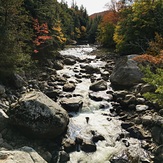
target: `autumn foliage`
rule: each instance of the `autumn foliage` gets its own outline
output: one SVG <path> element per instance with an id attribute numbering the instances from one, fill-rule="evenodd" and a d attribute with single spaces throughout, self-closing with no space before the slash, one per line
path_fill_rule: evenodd
<path id="1" fill-rule="evenodd" d="M 157 56 L 153 56 L 149 54 L 145 54 L 135 57 L 134 60 L 136 60 L 136 61 L 141 63 L 146 62 L 148 62 L 152 64 L 159 65 L 163 64 L 163 51 L 161 51 L 161 54 Z"/>
<path id="2" fill-rule="evenodd" d="M 38 47 L 39 47 L 46 43 L 47 40 L 51 40 L 52 38 L 49 34 L 48 36 L 49 32 L 49 31 L 47 23 L 44 23 L 40 25 L 38 19 L 33 19 L 33 26 L 35 33 L 34 41 L 33 42 L 36 47 L 36 50 L 35 48 L 34 53 L 38 53 L 39 52 Z"/>
<path id="3" fill-rule="evenodd" d="M 117 24 L 119 18 L 118 13 L 119 12 L 113 11 L 109 11 L 105 13 L 102 19 L 102 20 L 101 24 L 104 25 L 106 25 L 108 23 Z"/>

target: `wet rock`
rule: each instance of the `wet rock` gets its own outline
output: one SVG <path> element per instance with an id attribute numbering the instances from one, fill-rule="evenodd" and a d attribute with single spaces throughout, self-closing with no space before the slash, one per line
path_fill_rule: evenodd
<path id="1" fill-rule="evenodd" d="M 83 141 L 83 139 L 79 137 L 76 137 L 75 139 L 75 143 L 79 145 L 82 145 Z"/>
<path id="2" fill-rule="evenodd" d="M 65 98 L 61 99 L 60 103 L 61 105 L 66 111 L 71 112 L 78 112 L 81 108 L 82 110 L 83 103 L 82 99 L 79 97 L 73 97 L 71 98 Z"/>
<path id="3" fill-rule="evenodd" d="M 1 109 L 0 110 L 0 132 L 5 128 L 7 127 L 8 119 L 8 117 L 5 112 Z"/>
<path id="4" fill-rule="evenodd" d="M 76 145 L 74 140 L 70 139 L 63 140 L 63 143 L 62 143 L 65 151 L 68 153 L 76 151 Z"/>
<path id="5" fill-rule="evenodd" d="M 44 80 L 48 79 L 49 75 L 47 74 L 49 73 L 43 72 L 40 74 L 39 80 L 43 81 Z"/>
<path id="6" fill-rule="evenodd" d="M 56 100 L 59 96 L 61 92 L 58 90 L 54 90 L 50 91 L 46 91 L 45 93 L 48 97 Z"/>
<path id="7" fill-rule="evenodd" d="M 95 101 L 103 101 L 101 100 L 111 101 L 113 98 L 113 96 L 109 94 L 106 94 L 106 92 L 90 92 L 89 95 L 90 98 Z"/>
<path id="8" fill-rule="evenodd" d="M 91 65 L 87 65 L 83 68 L 85 68 L 85 72 L 89 74 L 98 73 L 100 73 L 100 69 L 97 67 L 95 67 Z"/>
<path id="9" fill-rule="evenodd" d="M 153 118 L 153 120 L 155 124 L 156 125 L 157 125 L 162 128 L 163 126 L 163 117 L 161 116 L 155 115 Z"/>
<path id="10" fill-rule="evenodd" d="M 136 105 L 136 110 L 137 112 L 146 111 L 149 107 L 146 105 Z"/>
<path id="11" fill-rule="evenodd" d="M 136 99 L 135 95 L 131 94 L 127 94 L 125 97 L 124 102 L 129 105 L 130 104 L 136 103 Z"/>
<path id="12" fill-rule="evenodd" d="M 41 92 L 32 91 L 22 96 L 18 103 L 15 104 L 9 109 L 7 113 L 9 117 L 9 120 L 10 124 L 15 126 L 27 136 L 29 137 L 44 138 L 48 139 L 56 137 L 64 132 L 67 126 L 69 119 L 66 111 L 56 103 L 49 98 L 44 94 Z"/>
<path id="13" fill-rule="evenodd" d="M 163 144 L 163 129 L 162 128 L 158 126 L 154 126 L 152 129 L 152 133 L 151 131 L 152 135 L 152 137 L 154 141 L 155 142 L 160 145 L 161 144 Z"/>
<path id="14" fill-rule="evenodd" d="M 2 85 L 0 85 L 0 95 L 1 95 L 5 94 L 5 90 L 6 91 L 4 86 Z"/>
<path id="15" fill-rule="evenodd" d="M 95 144 L 96 143 L 99 141 L 102 141 L 106 139 L 101 135 L 97 134 L 99 135 L 93 135 L 92 140 Z"/>
<path id="16" fill-rule="evenodd" d="M 135 104 L 129 104 L 128 106 L 128 110 L 135 110 L 136 106 Z"/>
<path id="17" fill-rule="evenodd" d="M 102 72 L 101 73 L 102 79 L 106 81 L 108 81 L 110 76 L 110 72 L 106 71 Z"/>
<path id="18" fill-rule="evenodd" d="M 20 88 L 28 84 L 27 83 L 24 79 L 22 79 L 24 78 L 17 74 L 14 74 L 12 78 L 13 78 L 12 85 L 16 88 Z"/>
<path id="19" fill-rule="evenodd" d="M 136 100 L 138 104 L 144 104 L 145 103 L 145 99 L 141 97 L 139 98 L 136 99 Z"/>
<path id="20" fill-rule="evenodd" d="M 159 115 L 162 116 L 163 116 L 163 109 L 160 109 L 159 111 Z"/>
<path id="21" fill-rule="evenodd" d="M 155 151 L 155 158 L 154 156 L 155 163 L 162 163 L 163 161 L 163 145 L 159 146 Z"/>
<path id="22" fill-rule="evenodd" d="M 93 91 L 102 91 L 107 89 L 107 82 L 103 80 L 99 80 L 101 81 L 97 81 L 92 84 L 89 89 Z"/>
<path id="23" fill-rule="evenodd" d="M 84 141 L 82 145 L 81 146 L 81 150 L 85 152 L 95 152 L 96 150 L 96 145 L 93 143 L 89 141 Z"/>
<path id="24" fill-rule="evenodd" d="M 129 122 L 122 122 L 121 126 L 123 129 L 127 129 L 135 125 L 133 124 L 135 123 Z"/>
<path id="25" fill-rule="evenodd" d="M 65 163 L 70 160 L 70 158 L 69 154 L 64 151 L 60 151 L 59 154 L 59 158 L 58 162 L 61 163 Z"/>
<path id="26" fill-rule="evenodd" d="M 141 82 L 142 80 L 143 75 L 137 64 L 138 63 L 131 58 L 133 58 L 137 55 L 130 55 L 128 56 L 123 57 L 118 60 L 112 73 L 110 77 L 111 83 L 116 86 L 127 87 L 129 87 Z"/>
<path id="27" fill-rule="evenodd" d="M 74 83 L 69 83 L 69 82 L 65 84 L 64 83 L 63 90 L 63 91 L 70 92 L 74 91 L 76 86 L 75 85 Z"/>
<path id="28" fill-rule="evenodd" d="M 150 138 L 151 136 L 150 135 L 146 135 L 141 129 L 135 126 L 134 126 L 132 127 L 131 127 L 127 129 L 126 129 L 130 134 L 131 137 L 136 138 L 141 140 L 146 138 Z"/>
<path id="29" fill-rule="evenodd" d="M 141 117 L 141 121 L 143 125 L 148 126 L 152 126 L 153 124 L 153 117 L 150 115 L 145 115 Z"/>
<path id="30" fill-rule="evenodd" d="M 140 89 L 141 94 L 143 94 L 149 92 L 153 92 L 155 90 L 153 86 L 149 84 L 146 84 L 141 86 L 141 91 Z"/>
<path id="31" fill-rule="evenodd" d="M 61 62 L 57 61 L 55 62 L 54 63 L 53 68 L 57 69 L 55 70 L 59 70 L 63 69 L 64 66 Z"/>
<path id="32" fill-rule="evenodd" d="M 130 145 L 130 143 L 125 139 L 122 140 L 122 141 L 126 147 L 129 147 Z"/>
<path id="33" fill-rule="evenodd" d="M 115 91 L 113 94 L 114 99 L 116 99 L 120 98 L 124 99 L 125 97 L 128 93 L 128 91 L 124 90 L 120 91 Z"/>
<path id="34" fill-rule="evenodd" d="M 73 65 L 77 62 L 73 59 L 71 58 L 68 58 L 64 59 L 64 64 L 69 65 Z"/>
<path id="35" fill-rule="evenodd" d="M 42 152 L 44 153 L 41 153 L 42 158 L 49 163 L 50 161 L 51 163 L 52 158 L 52 154 L 50 152 L 46 151 Z"/>
<path id="36" fill-rule="evenodd" d="M 15 162 L 20 163 L 47 163 L 35 150 L 29 147 L 23 147 L 21 148 L 16 150 L 10 151 L 1 151 L 0 154 L 0 162 L 9 163 L 17 163 Z"/>

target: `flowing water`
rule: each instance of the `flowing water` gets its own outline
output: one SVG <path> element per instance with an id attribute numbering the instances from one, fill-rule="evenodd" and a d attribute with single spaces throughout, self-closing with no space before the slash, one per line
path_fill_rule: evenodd
<path id="1" fill-rule="evenodd" d="M 75 140 L 76 137 L 79 137 L 86 141 L 90 141 L 92 136 L 92 130 L 105 138 L 105 140 L 99 141 L 96 144 L 97 150 L 94 152 L 89 152 L 87 153 L 81 150 L 76 151 L 70 153 L 70 159 L 69 163 L 109 163 L 112 157 L 116 158 L 120 157 L 125 159 L 129 162 L 133 162 L 134 158 L 138 163 L 140 159 L 141 160 L 149 159 L 149 155 L 148 152 L 141 148 L 141 142 L 140 140 L 129 137 L 127 131 L 123 130 L 121 126 L 122 121 L 118 117 L 111 114 L 110 109 L 112 109 L 112 103 L 104 100 L 102 101 L 94 101 L 89 98 L 89 91 L 90 93 L 89 87 L 91 84 L 90 78 L 81 78 L 79 83 L 75 75 L 77 73 L 81 70 L 82 65 L 87 64 L 99 67 L 102 72 L 104 67 L 106 63 L 98 59 L 94 55 L 90 54 L 93 50 L 97 50 L 96 47 L 92 47 L 88 45 L 85 46 L 77 46 L 73 48 L 68 48 L 59 52 L 63 55 L 67 55 L 79 57 L 81 59 L 88 59 L 91 61 L 88 63 L 81 63 L 77 62 L 77 63 L 71 66 L 64 66 L 64 69 L 57 72 L 58 74 L 63 75 L 65 74 L 69 76 L 68 80 L 76 82 L 76 88 L 72 94 L 78 94 L 82 96 L 83 106 L 82 111 L 74 115 L 70 118 L 70 122 L 68 128 L 68 133 L 69 138 Z M 110 81 L 108 79 L 107 83 L 108 87 L 107 91 L 113 90 L 110 85 Z M 117 141 L 118 135 L 126 135 L 121 140 Z M 101 77 L 100 74 L 94 74 L 95 78 L 98 79 Z M 101 105 L 106 106 L 102 109 L 99 109 Z M 89 117 L 89 121 L 85 121 L 87 117 Z M 72 71 L 75 69 L 79 71 L 76 72 Z M 106 91 L 101 91 L 102 93 L 106 93 Z"/>

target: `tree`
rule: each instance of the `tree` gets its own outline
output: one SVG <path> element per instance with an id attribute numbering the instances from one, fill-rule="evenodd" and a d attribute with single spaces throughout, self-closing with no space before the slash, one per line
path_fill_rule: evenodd
<path id="1" fill-rule="evenodd" d="M 162 102 L 163 96 L 163 43 L 163 37 L 162 37 L 157 34 L 156 33 L 155 40 L 155 41 L 149 43 L 149 49 L 152 49 L 149 51 L 147 51 L 147 53 L 150 52 L 150 54 L 145 54 L 138 56 L 135 58 L 134 59 L 138 62 L 142 64 L 140 65 L 145 65 L 142 69 L 144 76 L 143 80 L 154 87 L 155 88 L 153 92 L 148 92 L 144 94 L 144 97 L 151 101 L 160 105 L 160 107 L 163 107 L 163 100 Z"/>
<path id="2" fill-rule="evenodd" d="M 110 10 L 112 11 L 107 11 L 105 15 L 102 18 L 102 20 L 98 27 L 97 41 L 105 47 L 109 47 L 111 48 L 115 46 L 115 42 L 114 42 L 113 38 L 115 27 L 117 23 L 118 19 L 118 13 L 115 11 L 114 11 Z"/>
<path id="3" fill-rule="evenodd" d="M 18 67 L 22 67 L 27 64 L 28 64 L 30 56 L 29 57 L 30 50 L 28 44 L 31 39 L 31 34 L 29 28 L 28 30 L 28 25 L 29 21 L 28 16 L 23 6 L 23 0 L 11 0 L 13 1 L 0 0 L 0 47 L 1 51 L 0 56 L 0 71 L 1 77 L 5 75 L 9 75 L 9 73 L 13 73 Z"/>
<path id="4" fill-rule="evenodd" d="M 135 1 L 135 3 L 130 7 L 121 10 L 120 15 L 121 13 L 121 18 L 117 25 L 115 30 L 114 39 L 117 45 L 116 46 L 117 52 L 124 54 L 136 53 L 140 53 L 145 52 L 148 47 L 150 41 L 154 39 L 155 33 L 156 32 L 162 35 L 163 33 L 162 26 L 163 28 L 163 17 L 161 16 L 163 11 L 163 6 L 161 1 L 160 0 L 152 1 L 138 0 L 140 1 Z"/>

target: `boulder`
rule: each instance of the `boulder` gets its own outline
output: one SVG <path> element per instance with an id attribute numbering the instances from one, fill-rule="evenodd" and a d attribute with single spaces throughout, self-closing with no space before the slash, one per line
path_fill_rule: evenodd
<path id="1" fill-rule="evenodd" d="M 0 85 L 0 95 L 1 95 L 5 94 L 5 90 L 6 91 L 4 86 L 2 85 Z"/>
<path id="2" fill-rule="evenodd" d="M 155 90 L 154 86 L 153 86 L 149 84 L 145 84 L 141 86 L 141 91 L 140 89 L 141 94 L 143 94 L 149 92 L 154 92 Z"/>
<path id="3" fill-rule="evenodd" d="M 71 58 L 68 58 L 64 59 L 64 64 L 69 65 L 73 65 L 77 62 L 73 59 Z"/>
<path id="4" fill-rule="evenodd" d="M 136 110 L 137 112 L 146 111 L 149 107 L 146 105 L 136 105 Z"/>
<path id="5" fill-rule="evenodd" d="M 99 68 L 92 65 L 87 65 L 83 68 L 85 68 L 86 73 L 91 74 L 96 73 L 100 73 L 100 69 Z"/>
<path id="6" fill-rule="evenodd" d="M 24 94 L 22 98 L 10 108 L 7 112 L 9 119 L 10 124 L 15 126 L 21 130 L 25 135 L 29 137 L 40 138 L 44 138 L 48 139 L 57 137 L 58 136 L 64 132 L 67 126 L 69 119 L 66 111 L 56 103 L 53 101 L 51 99 L 41 92 L 40 92 L 33 91 L 26 94 Z"/>
<path id="7" fill-rule="evenodd" d="M 95 91 L 100 91 L 108 89 L 107 88 L 107 82 L 103 80 L 100 80 L 95 82 L 90 86 L 90 90 Z"/>
<path id="8" fill-rule="evenodd" d="M 66 83 L 65 83 L 63 87 L 63 91 L 70 92 L 74 91 L 76 86 L 74 85 L 76 84 L 68 82 Z"/>
<path id="9" fill-rule="evenodd" d="M 91 152 L 95 152 L 97 150 L 96 146 L 97 145 L 91 142 L 92 141 L 85 140 L 81 146 L 81 150 L 87 153 Z"/>
<path id="10" fill-rule="evenodd" d="M 14 74 L 13 77 L 12 85 L 17 88 L 20 88 L 24 86 L 25 85 L 27 85 L 27 83 L 24 79 L 23 77 L 18 74 Z"/>
<path id="11" fill-rule="evenodd" d="M 77 112 L 82 108 L 83 104 L 83 102 L 80 97 L 72 97 L 70 98 L 63 98 L 60 103 L 61 105 L 66 111 L 71 112 Z"/>
<path id="12" fill-rule="evenodd" d="M 7 127 L 7 123 L 8 117 L 5 112 L 1 109 L 0 110 L 0 132 L 5 128 Z"/>
<path id="13" fill-rule="evenodd" d="M 35 150 L 30 147 L 25 147 L 27 146 L 23 147 L 19 149 L 11 151 L 1 151 L 0 154 L 0 162 L 7 163 L 47 163 Z"/>
<path id="14" fill-rule="evenodd" d="M 54 68 L 57 70 L 59 70 L 63 69 L 64 65 L 60 62 L 59 61 L 55 61 L 53 67 Z"/>
<path id="15" fill-rule="evenodd" d="M 142 80 L 143 75 L 139 67 L 138 66 L 137 62 L 132 59 L 137 55 L 130 55 L 128 56 L 122 57 L 122 58 L 118 60 L 112 73 L 110 79 L 112 84 L 116 86 L 127 87 L 129 87 L 141 82 Z"/>
<path id="16" fill-rule="evenodd" d="M 162 163 L 163 161 L 163 145 L 161 145 L 158 147 L 157 148 L 155 151 L 155 155 L 154 159 L 155 163 Z"/>
<path id="17" fill-rule="evenodd" d="M 95 101 L 102 101 L 103 100 L 110 101 L 114 98 L 113 97 L 111 94 L 106 94 L 106 92 L 98 91 L 100 92 L 90 92 L 89 95 L 90 98 Z"/>

